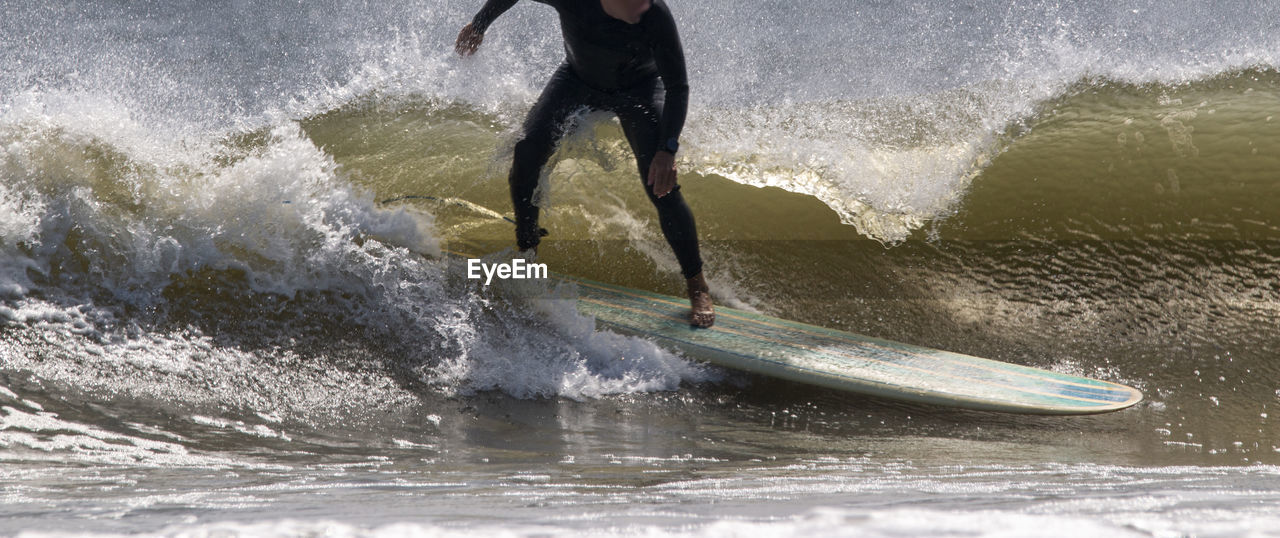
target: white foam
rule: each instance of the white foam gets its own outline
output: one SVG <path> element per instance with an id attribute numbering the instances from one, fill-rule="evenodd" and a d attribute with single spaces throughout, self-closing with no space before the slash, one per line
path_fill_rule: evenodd
<path id="1" fill-rule="evenodd" d="M 621 393 L 673 390 L 683 381 L 701 381 L 716 378 L 712 370 L 685 360 L 646 340 L 595 330 L 594 321 L 577 312 L 571 286 L 557 290 L 527 290 L 512 294 L 535 298 L 495 310 L 499 318 L 491 322 L 449 326 L 463 345 L 463 353 L 454 359 L 445 361 L 432 370 L 432 380 L 442 386 L 464 391 L 499 389 L 520 398 L 554 396 L 581 399 Z M 511 281 L 504 286 L 540 286 L 539 282 L 525 281 L 522 285 Z M 510 336 L 501 327 L 522 327 Z"/>
<path id="2" fill-rule="evenodd" d="M 743 516 L 731 516 L 678 525 L 594 522 L 590 521 L 511 524 L 484 523 L 459 526 L 410 521 L 369 526 L 333 521 L 307 521 L 291 519 L 253 522 L 219 522 L 173 526 L 159 531 L 128 536 L 235 537 L 272 537 L 320 535 L 342 538 L 448 538 L 468 536 L 523 537 L 588 534 L 602 537 L 699 538 L 757 537 L 796 538 L 812 536 L 891 538 L 907 536 L 968 537 L 982 538 L 1107 536 L 1124 537 L 1201 535 L 1210 536 L 1275 536 L 1280 517 L 1259 515 L 1233 518 L 1227 513 L 1200 520 L 1193 516 L 1171 517 L 1158 513 L 1140 514 L 1117 518 L 1099 518 L 1081 515 L 1032 514 L 996 509 L 951 512 L 925 509 L 866 510 L 819 506 L 796 516 L 762 519 Z M 48 537 L 109 537 L 122 535 L 104 533 L 29 531 L 17 535 L 25 538 Z"/>
<path id="3" fill-rule="evenodd" d="M 248 424 L 243 421 L 196 415 L 192 415 L 191 420 L 198 424 L 224 429 L 230 429 L 247 435 L 264 438 L 277 438 L 286 441 L 292 440 L 284 431 L 277 431 L 263 424 L 258 424 L 254 425 Z"/>
<path id="4" fill-rule="evenodd" d="M 76 249 L 95 249 L 86 271 L 94 277 L 75 286 L 39 290 L 46 298 L 32 298 L 29 281 L 12 288 L 19 298 L 0 306 L 0 320 L 90 338 L 66 349 L 110 366 L 108 373 L 127 363 L 149 373 L 152 379 L 138 382 L 137 392 L 181 398 L 231 398 L 270 413 L 282 402 L 278 395 L 240 394 L 192 384 L 203 376 L 218 379 L 263 372 L 254 355 L 222 347 L 202 335 L 139 333 L 110 306 L 98 306 L 90 297 L 104 289 L 122 303 L 143 307 L 160 303 L 171 281 L 201 270 L 242 270 L 248 289 L 291 298 L 301 291 L 343 292 L 356 298 L 343 314 L 395 334 L 404 341 L 436 342 L 406 357 L 424 365 L 444 361 L 428 370 L 426 380 L 449 392 L 499 388 L 521 397 L 558 395 L 579 398 L 624 392 L 674 389 L 684 379 L 704 379 L 701 370 L 647 342 L 613 335 L 594 335 L 580 319 L 560 328 L 575 335 L 570 342 L 538 325 L 538 317 L 504 312 L 495 321 L 473 303 L 477 297 L 446 285 L 443 264 L 425 257 L 439 255 L 430 215 L 405 208 L 383 209 L 346 179 L 338 166 L 291 122 L 270 130 L 263 146 L 247 148 L 117 141 L 147 136 L 134 128 L 107 129 L 110 114 L 74 127 L 59 124 L 67 119 L 43 107 L 9 111 L 9 128 L 36 123 L 48 130 L 8 158 L 20 166 L 17 193 L 39 193 L 40 204 L 21 202 L 18 207 L 36 215 L 16 221 L 16 235 L 35 248 L 7 249 L 6 263 L 44 274 Z M 104 148 L 132 165 L 131 172 L 103 178 L 88 163 L 50 175 L 61 155 Z M 79 387 L 119 383 L 102 379 L 98 372 L 40 368 Z M 210 371 L 207 358 L 214 356 L 225 370 Z M 513 322 L 525 325 L 514 332 L 494 326 Z M 26 194 L 7 196 L 4 200 L 37 199 Z M 230 150 L 231 164 L 221 163 Z"/>
<path id="5" fill-rule="evenodd" d="M 32 461 L 45 460 L 56 462 L 74 461 L 88 463 L 160 466 L 194 466 L 219 468 L 244 465 L 230 459 L 190 452 L 186 447 L 178 443 L 159 441 L 111 432 L 98 427 L 60 419 L 57 414 L 48 412 L 27 412 L 8 406 L 0 407 L 0 446 L 5 448 L 0 454 L 0 460 L 15 461 Z"/>

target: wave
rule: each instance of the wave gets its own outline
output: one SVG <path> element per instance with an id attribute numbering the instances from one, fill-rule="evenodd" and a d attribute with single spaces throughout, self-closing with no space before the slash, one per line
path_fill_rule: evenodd
<path id="1" fill-rule="evenodd" d="M 432 231 L 432 215 L 406 207 L 379 207 L 372 193 L 351 183 L 336 162 L 290 124 L 196 148 L 181 143 L 166 145 L 111 121 L 81 116 L 76 123 L 58 123 L 49 115 L 21 117 L 11 113 L 0 132 L 1 203 L 5 208 L 0 245 L 3 331 L 16 341 L 4 353 L 6 370 L 32 370 L 72 386 L 110 390 L 123 382 L 140 395 L 187 402 L 218 401 L 268 409 L 320 409 L 356 399 L 350 391 L 315 400 L 271 387 L 350 386 L 366 398 L 384 398 L 386 384 L 409 383 L 451 394 L 498 388 L 519 396 L 555 395 L 578 398 L 612 393 L 674 388 L 681 380 L 699 380 L 708 374 L 647 342 L 582 330 L 583 319 L 568 304 L 535 313 L 513 306 L 495 309 L 483 291 L 451 281 Z M 290 370 L 298 356 L 321 357 L 338 371 Z M 372 370 L 382 372 L 371 381 L 341 384 L 334 379 Z M 528 362 L 510 361 L 517 351 L 538 353 Z M 636 359 L 622 365 L 613 359 L 619 353 Z M 263 392 L 242 393 L 246 380 Z M 132 370 L 147 373 L 129 381 Z"/>
<path id="2" fill-rule="evenodd" d="M 1275 164 L 1277 126 L 1272 105 L 1280 95 L 1277 74 L 1274 70 L 1245 70 L 1186 84 L 1129 84 L 1101 81 L 1078 84 L 1062 95 L 1038 105 L 1041 112 L 1014 133 L 1002 152 L 994 158 L 968 193 L 957 218 L 944 231 L 965 237 L 1035 236 L 1050 239 L 1275 239 L 1276 212 L 1255 200 L 1271 189 L 1268 177 Z"/>
<path id="3" fill-rule="evenodd" d="M 137 13 L 77 11 L 77 22 L 125 29 L 103 46 L 120 57 L 98 65 L 84 59 L 84 39 L 23 51 L 22 67 L 0 78 L 0 319 L 6 372 L 31 371 L 66 384 L 185 402 L 221 402 L 260 411 L 318 410 L 396 400 L 402 391 L 443 396 L 497 389 L 519 397 L 590 397 L 674 388 L 718 375 L 641 340 L 594 332 L 570 307 L 534 312 L 514 294 L 460 285 L 436 254 L 442 244 L 464 241 L 510 243 L 510 228 L 491 214 L 506 212 L 506 150 L 542 79 L 559 60 L 551 13 L 526 4 L 513 11 L 480 55 L 464 63 L 448 47 L 466 6 L 430 6 L 384 32 L 396 5 L 343 22 L 264 7 L 258 32 L 302 21 L 334 42 L 276 49 L 251 40 L 229 40 L 234 23 L 192 28 L 195 48 L 172 52 L 129 43 L 159 42 L 200 13 L 169 13 L 174 26 L 116 23 L 149 19 Z M 1280 90 L 1269 34 L 1254 32 L 1257 18 L 1189 44 L 1187 58 L 1171 52 L 1178 39 L 1159 28 L 1129 39 L 1112 25 L 1072 25 L 1102 16 L 1046 4 L 956 13 L 984 29 L 972 35 L 937 18 L 945 9 L 909 18 L 892 6 L 860 13 L 863 32 L 833 30 L 844 7 L 831 3 L 798 14 L 816 30 L 786 42 L 752 30 L 772 23 L 715 5 L 677 3 L 698 88 L 681 155 L 682 182 L 699 218 L 718 301 L 827 326 L 1142 385 L 1171 406 L 1199 408 L 1210 394 L 1247 414 L 1273 394 L 1249 375 L 1273 368 L 1254 350 L 1274 348 L 1277 217 L 1271 199 L 1279 133 L 1272 115 Z M 601 280 L 679 294 L 675 265 L 655 228 L 618 126 L 595 115 L 561 147 L 549 180 L 547 260 Z M 488 214 L 426 202 L 378 203 L 405 196 L 453 197 L 490 209 Z M 45 29 L 31 39 L 53 41 L 61 35 L 37 7 L 12 18 Z M 280 68 L 281 81 L 269 81 L 241 64 Z M 178 68 L 194 58 L 215 58 L 207 70 Z M 1181 389 L 1191 378 L 1212 387 L 1193 395 Z M 222 42 L 234 43 L 229 63 L 216 59 Z M 1114 37 L 1127 55 L 1104 51 Z M 1165 366 L 1195 362 L 1195 374 Z M 911 34 L 911 24 L 946 32 Z M 1186 35 L 1189 21 L 1167 25 Z"/>
<path id="4" fill-rule="evenodd" d="M 202 144 L 162 142 L 118 112 L 69 120 L 47 109 L 8 112 L 3 131 L 3 318 L 21 343 L 7 353 L 8 366 L 67 375 L 49 356 L 152 373 L 136 390 L 163 399 L 234 402 L 266 410 L 334 407 L 351 393 L 322 401 L 297 400 L 269 389 L 246 397 L 233 389 L 245 378 L 272 379 L 271 386 L 344 385 L 391 400 L 378 384 L 406 384 L 442 394 L 497 389 L 522 397 L 553 395 L 577 398 L 675 387 L 715 376 L 643 341 L 591 332 L 571 309 L 531 313 L 514 297 L 457 284 L 435 253 L 443 241 L 509 241 L 510 226 L 492 215 L 430 203 L 377 203 L 406 195 L 446 195 L 505 211 L 504 152 L 512 132 L 500 117 L 464 104 L 375 94 L 297 121 L 233 132 Z M 1258 203 L 1271 189 L 1265 175 L 1275 155 L 1266 106 L 1278 95 L 1273 71 L 1245 71 L 1180 85 L 1084 81 L 1040 104 L 1033 119 L 1006 129 L 1001 148 L 949 190 L 937 215 L 911 213 L 922 228 L 887 250 L 812 196 L 736 182 L 734 174 L 768 168 L 802 194 L 807 175 L 771 150 L 719 162 L 696 150 L 681 164 L 704 231 L 720 301 L 860 332 L 1107 377 L 1118 376 L 1105 358 L 1137 342 L 1150 346 L 1141 364 L 1156 365 L 1174 344 L 1234 349 L 1266 344 L 1257 329 L 1276 320 L 1276 290 L 1255 283 L 1277 281 L 1273 207 Z M 557 155 L 547 224 L 566 248 L 547 248 L 551 262 L 581 268 L 594 278 L 674 293 L 675 266 L 655 230 L 639 186 L 617 178 L 632 166 L 617 124 L 597 115 Z M 869 137 L 884 155 L 918 156 L 920 143 L 964 136 L 911 125 L 912 107 L 883 104 L 830 105 L 828 123 L 881 121 Z M 349 375 L 375 370 L 375 385 L 337 381 L 317 371 L 296 378 L 280 368 L 300 356 L 323 356 Z M 72 385 L 111 387 L 120 378 L 79 373 Z M 52 354 L 36 342 L 51 335 L 65 351 Z M 608 359 L 619 354 L 640 359 L 622 368 Z M 797 116 L 802 123 L 818 116 L 812 107 Z"/>
<path id="5" fill-rule="evenodd" d="M 1266 238 L 1275 231 L 1269 208 L 1250 202 L 1268 192 L 1276 137 L 1273 104 L 1280 94 L 1280 78 L 1275 70 L 1243 70 L 1185 83 L 1131 83 L 1099 78 L 1082 79 L 1029 106 L 1025 115 L 998 122 L 987 116 L 992 105 L 975 91 L 952 92 L 911 99 L 895 98 L 702 111 L 709 119 L 694 127 L 681 162 L 693 185 L 708 178 L 814 196 L 862 235 L 891 245 L 912 238 L 1003 238 L 1146 239 Z M 464 193 L 485 206 L 506 208 L 501 182 L 513 133 L 507 117 L 475 109 L 465 102 L 376 95 L 303 119 L 306 134 L 360 175 L 363 184 L 387 196 Z M 555 196 L 572 189 L 607 189 L 632 200 L 621 188 L 577 185 L 578 178 L 628 169 L 631 158 L 618 128 L 607 116 L 590 115 L 577 135 L 562 144 L 547 189 Z M 741 196 L 717 192 L 712 197 Z"/>

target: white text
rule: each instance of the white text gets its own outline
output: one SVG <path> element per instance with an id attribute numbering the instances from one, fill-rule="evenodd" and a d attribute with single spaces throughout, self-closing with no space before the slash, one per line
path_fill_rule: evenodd
<path id="1" fill-rule="evenodd" d="M 468 259 L 467 270 L 468 279 L 485 279 L 484 285 L 489 285 L 495 276 L 500 279 L 545 279 L 548 275 L 548 270 L 546 264 L 530 263 L 523 259 L 515 259 L 508 263 L 487 264 L 478 259 Z"/>

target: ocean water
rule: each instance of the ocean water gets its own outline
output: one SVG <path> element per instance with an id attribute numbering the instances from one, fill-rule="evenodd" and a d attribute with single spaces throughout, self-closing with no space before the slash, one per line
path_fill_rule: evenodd
<path id="1" fill-rule="evenodd" d="M 453 55 L 452 40 L 481 2 L 264 2 L 0 1 L 0 532 L 24 536 L 1014 536 L 1272 536 L 1280 534 L 1280 430 L 1271 414 L 1280 406 L 1280 118 L 1280 7 L 1264 2 L 756 2 L 672 0 L 688 59 L 693 97 L 679 159 L 682 188 L 696 213 L 716 301 L 822 326 L 1134 385 L 1147 399 L 1122 413 L 1066 418 L 1001 415 L 881 401 L 721 370 L 640 339 L 604 332 L 569 308 L 530 308 L 527 290 L 481 286 L 460 277 L 444 251 L 489 252 L 510 246 L 505 175 L 517 126 L 563 54 L 552 9 L 523 1 L 496 22 L 474 58 Z M 616 121 L 599 114 L 582 116 L 545 177 L 543 261 L 556 271 L 675 295 L 682 291 L 678 268 L 663 242 Z"/>

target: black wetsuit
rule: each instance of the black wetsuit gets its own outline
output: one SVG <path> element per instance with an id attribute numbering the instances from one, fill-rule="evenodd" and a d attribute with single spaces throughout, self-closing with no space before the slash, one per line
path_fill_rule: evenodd
<path id="1" fill-rule="evenodd" d="M 514 149 L 514 160 L 509 180 L 517 224 L 517 244 L 523 251 L 539 243 L 538 208 L 532 202 L 540 174 L 564 134 L 571 116 L 584 108 L 614 112 L 635 155 L 643 187 L 659 213 L 660 227 L 675 253 L 685 278 L 696 276 L 702 267 L 693 215 L 676 185 L 672 191 L 659 199 L 646 184 L 650 163 L 657 151 L 678 138 L 687 112 L 688 88 L 684 58 L 673 17 L 663 0 L 654 0 L 637 24 L 629 24 L 606 14 L 599 0 L 534 0 L 552 6 L 559 12 L 567 60 L 556 70 L 524 122 L 522 135 Z M 488 0 L 471 23 L 482 34 L 495 19 L 515 4 L 517 0 Z"/>

